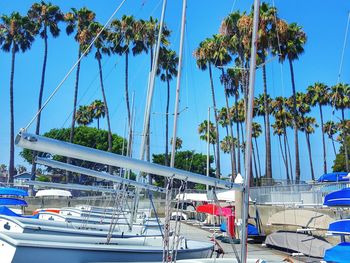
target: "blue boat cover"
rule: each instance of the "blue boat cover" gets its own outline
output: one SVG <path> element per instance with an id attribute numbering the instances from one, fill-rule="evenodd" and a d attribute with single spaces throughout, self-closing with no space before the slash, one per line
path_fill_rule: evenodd
<path id="1" fill-rule="evenodd" d="M 248 236 L 255 236 L 259 235 L 258 229 L 253 225 L 252 224 L 248 224 Z M 226 222 L 223 222 L 220 227 L 220 231 L 222 232 L 226 232 L 227 226 Z"/>
<path id="2" fill-rule="evenodd" d="M 328 262 L 341 263 L 347 263 L 349 262 L 350 248 L 350 243 L 346 242 L 343 242 L 325 251 L 324 260 Z"/>
<path id="3" fill-rule="evenodd" d="M 22 206 L 26 206 L 28 205 L 26 201 L 22 199 L 10 198 L 0 198 L 0 205 L 13 205 Z"/>
<path id="4" fill-rule="evenodd" d="M 12 210 L 5 206 L 0 206 L 0 215 L 4 215 L 9 216 L 18 217 L 33 218 L 37 219 L 39 218 L 39 214 L 32 216 L 24 216 L 16 213 L 12 211 Z"/>
<path id="5" fill-rule="evenodd" d="M 0 206 L 0 214 L 3 215 L 10 216 L 19 217 L 22 216 L 14 212 L 10 209 L 5 206 Z"/>
<path id="6" fill-rule="evenodd" d="M 348 175 L 348 173 L 346 172 L 334 172 L 332 173 L 323 174 L 318 180 L 318 182 L 333 182 L 346 181 L 350 181 L 350 179 L 348 178 L 342 178 Z"/>
<path id="7" fill-rule="evenodd" d="M 324 201 L 324 205 L 329 206 L 350 206 L 350 188 L 344 188 L 344 189 L 333 192 L 326 195 Z"/>
<path id="8" fill-rule="evenodd" d="M 333 232 L 333 234 L 339 234 L 350 235 L 350 219 L 342 219 L 344 220 L 339 220 L 332 223 L 330 223 L 329 228 L 328 227 L 329 232 Z"/>
<path id="9" fill-rule="evenodd" d="M 5 188 L 1 187 L 0 190 L 0 195 L 5 195 L 22 196 L 28 196 L 28 195 L 27 191 L 21 189 L 15 188 Z"/>

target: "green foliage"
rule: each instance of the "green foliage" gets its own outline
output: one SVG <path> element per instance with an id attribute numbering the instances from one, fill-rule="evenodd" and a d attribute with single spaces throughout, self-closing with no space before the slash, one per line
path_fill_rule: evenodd
<path id="1" fill-rule="evenodd" d="M 346 171 L 345 153 L 344 144 L 345 143 L 343 143 L 340 148 L 339 152 L 336 156 L 336 158 L 334 161 L 333 167 L 332 167 L 334 172 L 342 172 Z M 347 136 L 346 142 L 347 144 L 347 150 L 348 148 L 347 157 L 350 162 L 350 150 L 349 152 L 350 146 L 350 136 Z M 347 172 L 349 172 L 348 170 Z"/>
<path id="2" fill-rule="evenodd" d="M 50 178 L 47 176 L 41 175 L 36 177 L 36 181 L 46 182 L 50 182 Z"/>
<path id="3" fill-rule="evenodd" d="M 95 128 L 83 126 L 80 126 L 75 129 L 75 134 L 73 143 L 76 144 L 104 151 L 108 151 L 108 132 L 104 130 L 99 130 Z M 68 142 L 70 134 L 70 128 L 64 128 L 60 129 L 53 129 L 43 135 L 43 136 L 59 140 Z M 126 140 L 115 134 L 113 134 L 112 137 L 113 146 L 111 152 L 120 154 L 122 149 L 123 141 L 126 146 Z M 73 164 L 92 169 L 93 168 L 97 170 L 105 170 L 105 165 L 89 162 L 78 160 L 74 160 Z M 32 163 L 32 151 L 25 149 L 20 154 L 28 163 Z M 56 160 L 65 162 L 67 158 L 60 156 L 51 156 Z M 47 153 L 39 153 L 39 156 L 44 157 L 52 157 Z"/>
<path id="4" fill-rule="evenodd" d="M 206 162 L 207 156 L 200 153 L 196 153 L 195 151 L 180 151 L 175 154 L 175 168 L 176 168 L 196 173 L 204 175 L 206 174 Z M 165 154 L 153 154 L 153 162 L 159 164 L 164 164 L 165 158 Z M 152 178 L 154 178 L 157 185 L 164 186 L 164 177 L 152 175 Z M 187 187 L 192 189 L 196 187 L 196 184 L 189 182 Z M 209 174 L 211 177 L 215 177 L 215 170 L 211 168 Z M 181 185 L 176 179 L 176 183 L 174 180 L 174 187 Z M 213 156 L 210 156 L 210 164 L 214 162 Z"/>

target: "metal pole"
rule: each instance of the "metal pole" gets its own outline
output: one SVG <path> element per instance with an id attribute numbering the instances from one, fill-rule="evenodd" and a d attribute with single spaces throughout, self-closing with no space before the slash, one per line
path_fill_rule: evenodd
<path id="1" fill-rule="evenodd" d="M 221 180 L 211 177 L 207 178 L 206 176 L 182 170 L 144 161 L 137 159 L 128 157 L 83 146 L 49 138 L 38 135 L 22 132 L 17 135 L 15 142 L 17 146 L 40 152 L 44 152 L 68 157 L 107 165 L 119 167 L 124 167 L 124 168 L 172 178 L 196 183 L 207 184 L 220 188 L 233 189 L 237 189 L 241 190 L 241 185 L 236 185 L 229 181 Z"/>
<path id="2" fill-rule="evenodd" d="M 177 130 L 177 125 L 179 110 L 180 91 L 181 77 L 182 69 L 183 51 L 184 37 L 186 18 L 186 10 L 187 0 L 183 0 L 182 14 L 181 31 L 180 43 L 179 52 L 179 57 L 178 72 L 177 76 L 176 95 L 175 104 L 174 117 L 173 134 L 172 141 L 173 139 L 171 155 L 170 167 L 174 167 L 175 161 L 175 150 L 176 146 Z"/>
<path id="3" fill-rule="evenodd" d="M 256 62 L 257 45 L 258 33 L 257 35 L 258 28 L 259 16 L 260 0 L 254 0 L 254 16 L 252 38 L 250 66 L 248 103 L 246 128 L 246 137 L 245 160 L 245 176 L 243 194 L 243 209 L 242 213 L 243 221 L 242 235 L 241 252 L 241 263 L 247 263 L 247 235 L 249 207 L 249 191 L 251 170 L 252 152 L 252 126 L 253 112 L 254 92 L 255 84 Z"/>
<path id="4" fill-rule="evenodd" d="M 209 127 L 210 119 L 210 107 L 208 107 L 208 118 L 207 123 L 208 121 L 207 126 L 207 159 L 206 176 L 209 177 L 210 161 L 210 125 Z M 209 190 L 209 186 L 207 184 L 206 188 L 207 192 Z"/>
<path id="5" fill-rule="evenodd" d="M 151 77 L 150 82 L 148 96 L 147 98 L 145 112 L 144 117 L 144 121 L 142 138 L 140 154 L 140 159 L 142 160 L 144 159 L 144 155 L 146 142 L 146 138 L 149 131 L 148 130 L 149 119 L 154 90 L 156 74 L 159 55 L 159 53 L 161 42 L 161 38 L 163 29 L 164 19 L 166 7 L 167 0 L 163 0 L 162 12 L 159 27 L 159 31 L 155 55 L 152 67 Z M 140 176 L 138 173 L 137 177 L 137 181 L 139 180 Z"/>

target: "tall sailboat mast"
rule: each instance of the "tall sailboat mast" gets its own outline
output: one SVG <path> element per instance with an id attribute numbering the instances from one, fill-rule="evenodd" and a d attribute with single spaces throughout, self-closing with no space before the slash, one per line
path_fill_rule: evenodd
<path id="1" fill-rule="evenodd" d="M 175 153 L 176 145 L 177 131 L 177 127 L 180 97 L 180 93 L 181 75 L 182 71 L 183 51 L 184 37 L 186 18 L 186 12 L 187 0 L 183 0 L 182 12 L 181 33 L 180 39 L 179 56 L 178 71 L 177 75 L 176 96 L 175 102 L 174 117 L 173 132 L 172 141 L 173 139 L 172 147 L 170 165 L 170 167 L 174 167 L 175 163 Z"/>
<path id="2" fill-rule="evenodd" d="M 243 221 L 241 251 L 241 263 L 247 263 L 247 242 L 249 202 L 249 190 L 251 173 L 252 151 L 252 130 L 253 110 L 254 94 L 255 82 L 256 64 L 256 60 L 258 33 L 259 12 L 260 6 L 260 0 L 255 0 L 254 3 L 253 29 L 252 36 L 251 50 L 250 67 L 248 97 L 248 107 L 246 117 L 247 118 L 246 125 L 246 136 L 245 159 L 245 173 L 243 193 L 243 206 L 242 217 Z"/>

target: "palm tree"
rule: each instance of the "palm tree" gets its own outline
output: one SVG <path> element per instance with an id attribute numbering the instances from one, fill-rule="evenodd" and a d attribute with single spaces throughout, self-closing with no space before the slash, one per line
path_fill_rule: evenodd
<path id="1" fill-rule="evenodd" d="M 199 69 L 204 70 L 208 69 L 209 73 L 210 81 L 210 85 L 212 97 L 214 112 L 215 119 L 216 139 L 216 177 L 219 178 L 220 176 L 220 152 L 219 137 L 218 120 L 218 116 L 216 103 L 215 92 L 212 73 L 212 67 L 214 59 L 214 56 L 218 57 L 217 49 L 219 48 L 216 44 L 215 40 L 207 38 L 199 44 L 199 46 L 194 52 L 194 56 L 196 60 Z"/>
<path id="2" fill-rule="evenodd" d="M 305 133 L 309 158 L 310 165 L 311 171 L 312 180 L 314 181 L 315 179 L 313 165 L 311 148 L 310 139 L 310 134 L 314 133 L 315 129 L 316 126 L 317 128 L 316 120 L 315 118 L 307 116 L 302 116 L 300 119 L 300 125 L 299 123 L 300 129 L 301 131 Z"/>
<path id="3" fill-rule="evenodd" d="M 258 56 L 260 61 L 262 65 L 263 74 L 263 89 L 264 103 L 265 113 L 264 117 L 265 129 L 266 160 L 265 163 L 265 174 L 266 178 L 270 179 L 272 178 L 271 147 L 270 122 L 270 113 L 268 99 L 267 87 L 266 66 L 266 58 L 268 55 L 272 45 L 270 39 L 275 37 L 272 32 L 273 26 L 275 23 L 275 19 L 277 11 L 276 8 L 272 7 L 265 3 L 260 6 L 259 25 L 259 30 L 258 49 L 259 47 Z"/>
<path id="4" fill-rule="evenodd" d="M 182 144 L 183 142 L 181 138 L 177 137 L 176 136 L 175 145 L 175 149 L 176 151 L 182 148 Z M 170 142 L 171 146 L 173 142 L 173 138 L 171 138 Z"/>
<path id="5" fill-rule="evenodd" d="M 101 62 L 102 58 L 102 54 L 108 55 L 108 57 L 111 53 L 110 49 L 107 45 L 107 39 L 108 33 L 105 29 L 102 33 L 101 31 L 103 27 L 100 23 L 95 22 L 90 24 L 89 30 L 90 30 L 93 37 L 95 37 L 100 33 L 99 37 L 98 37 L 94 43 L 95 50 L 95 59 L 97 60 L 98 64 L 99 72 L 100 84 L 103 100 L 104 107 L 107 121 L 108 135 L 108 151 L 112 153 L 112 135 L 110 121 L 109 111 L 106 97 L 103 79 L 102 63 Z M 109 167 L 109 173 L 113 172 L 112 171 L 110 165 Z"/>
<path id="6" fill-rule="evenodd" d="M 300 164 L 299 153 L 298 130 L 297 124 L 298 122 L 298 111 L 297 113 L 295 79 L 293 65 L 293 61 L 298 60 L 300 55 L 304 52 L 304 46 L 307 40 L 306 35 L 301 26 L 296 23 L 292 23 L 288 25 L 287 29 L 283 31 L 283 33 L 279 34 L 279 45 L 275 46 L 275 53 L 279 54 L 279 60 L 281 64 L 287 59 L 289 63 L 291 76 L 293 105 L 292 109 L 294 121 L 294 131 L 295 153 L 295 162 L 296 183 L 300 183 Z"/>
<path id="7" fill-rule="evenodd" d="M 327 167 L 326 150 L 324 132 L 322 128 L 324 126 L 322 106 L 328 105 L 329 103 L 329 87 L 322 83 L 318 83 L 318 82 L 313 85 L 308 87 L 307 90 L 308 94 L 307 95 L 309 98 L 312 106 L 314 106 L 318 105 L 319 107 L 321 124 L 322 134 L 323 155 L 324 172 L 326 175 L 327 171 Z"/>
<path id="8" fill-rule="evenodd" d="M 331 103 L 337 110 L 341 109 L 342 118 L 342 122 L 345 122 L 345 113 L 344 113 L 346 108 L 350 108 L 350 85 L 348 84 L 340 83 L 330 88 L 331 92 L 330 97 Z M 347 136 L 346 129 L 345 132 L 341 135 L 343 135 L 345 160 L 346 166 L 346 170 L 349 171 L 349 161 L 347 157 L 348 155 L 348 151 L 346 141 Z"/>
<path id="9" fill-rule="evenodd" d="M 252 125 L 252 138 L 254 138 L 255 145 L 255 149 L 258 163 L 259 171 L 259 177 L 260 179 L 262 175 L 261 172 L 261 167 L 259 154 L 259 150 L 258 146 L 257 139 L 262 133 L 262 129 L 260 124 L 256 122 L 253 122 Z"/>
<path id="10" fill-rule="evenodd" d="M 332 121 L 327 121 L 323 126 L 323 132 L 327 134 L 329 139 L 332 141 L 332 144 L 335 157 L 337 154 L 334 142 L 334 140 L 333 136 L 338 132 L 337 127 L 337 125 Z"/>
<path id="11" fill-rule="evenodd" d="M 125 94 L 126 106 L 127 110 L 128 124 L 131 120 L 131 113 L 129 97 L 128 77 L 129 65 L 129 54 L 133 44 L 135 35 L 135 20 L 133 16 L 122 15 L 124 16 L 119 20 L 116 19 L 112 21 L 111 26 L 111 41 L 116 44 L 112 48 L 112 52 L 121 55 L 125 55 Z"/>
<path id="12" fill-rule="evenodd" d="M 86 126 L 92 123 L 93 119 L 93 112 L 91 106 L 81 105 L 77 111 L 76 110 L 76 114 L 75 119 L 78 125 L 81 125 Z"/>
<path id="13" fill-rule="evenodd" d="M 4 15 L 1 16 L 2 26 L 2 43 L 1 47 L 3 51 L 7 52 L 11 52 L 11 62 L 10 85 L 10 92 L 9 90 L 10 98 L 10 146 L 9 169 L 9 174 L 8 181 L 12 183 L 15 169 L 14 164 L 14 94 L 14 84 L 15 62 L 16 54 L 20 51 L 24 52 L 30 49 L 31 45 L 34 40 L 35 27 L 34 26 L 27 16 L 22 16 L 17 12 L 13 12 L 10 16 Z"/>
<path id="14" fill-rule="evenodd" d="M 75 31 L 76 32 L 74 37 L 78 44 L 78 59 L 80 59 L 81 55 L 85 50 L 88 44 L 91 42 L 92 38 L 91 32 L 89 32 L 89 28 L 91 24 L 95 19 L 95 13 L 84 7 L 78 10 L 72 7 L 71 12 L 66 13 L 63 19 L 67 22 L 66 33 L 69 35 Z M 76 77 L 74 90 L 73 109 L 72 120 L 71 124 L 70 137 L 70 142 L 72 143 L 74 139 L 74 129 L 76 112 L 78 93 L 79 84 L 80 68 L 80 60 L 77 65 Z M 67 159 L 68 163 L 70 163 L 70 159 Z"/>
<path id="15" fill-rule="evenodd" d="M 34 3 L 28 12 L 28 16 L 35 25 L 41 38 L 44 40 L 44 55 L 40 87 L 39 92 L 38 105 L 38 109 L 39 113 L 37 117 L 36 128 L 36 134 L 40 133 L 41 110 L 45 79 L 46 69 L 48 50 L 48 30 L 54 38 L 58 37 L 60 33 L 60 28 L 59 30 L 58 24 L 64 20 L 63 14 L 58 6 L 53 5 L 50 3 L 46 3 L 43 1 L 40 3 Z M 32 175 L 32 180 L 35 180 L 36 163 L 34 161 L 36 154 L 37 153 L 33 152 L 34 157 L 33 160 L 31 173 Z"/>
<path id="16" fill-rule="evenodd" d="M 217 141 L 217 134 L 216 132 L 217 130 L 215 126 L 212 122 L 209 122 L 209 125 L 207 120 L 204 120 L 203 122 L 199 124 L 198 128 L 198 132 L 200 135 L 200 139 L 205 141 L 208 142 L 208 136 L 209 138 L 209 143 L 212 144 L 213 148 L 214 158 L 215 159 L 217 155 L 216 156 L 215 150 L 216 152 L 215 145 Z M 209 137 L 208 134 L 208 125 L 209 127 Z M 219 178 L 217 174 L 217 178 Z"/>
<path id="17" fill-rule="evenodd" d="M 67 24 L 66 31 L 67 35 L 71 35 L 74 31 L 76 32 L 74 38 L 78 44 L 78 61 L 76 73 L 73 102 L 73 108 L 71 125 L 69 142 L 73 143 L 74 139 L 75 125 L 75 121 L 77 102 L 79 85 L 80 69 L 81 60 L 79 60 L 81 56 L 86 49 L 88 45 L 92 40 L 92 36 L 89 30 L 90 25 L 94 22 L 95 18 L 95 13 L 84 7 L 78 10 L 74 8 L 71 9 L 71 12 L 69 12 L 64 15 L 64 19 Z M 68 171 L 66 174 L 66 182 L 68 182 L 70 178 L 70 174 Z M 71 158 L 67 158 L 67 163 L 71 163 Z"/>
<path id="18" fill-rule="evenodd" d="M 97 120 L 97 126 L 98 130 L 100 129 L 100 125 L 99 124 L 100 118 L 104 118 L 106 114 L 106 108 L 104 102 L 103 102 L 100 100 L 96 100 L 92 102 L 90 106 L 91 106 L 93 113 L 93 118 Z"/>
<path id="19" fill-rule="evenodd" d="M 303 132 L 305 132 L 307 144 L 309 155 L 310 167 L 312 180 L 316 179 L 315 178 L 314 175 L 313 164 L 312 160 L 311 149 L 309 146 L 309 134 L 307 130 L 309 125 L 313 125 L 312 123 L 308 123 L 308 121 L 311 122 L 311 120 L 307 120 L 306 113 L 309 113 L 311 110 L 309 99 L 306 94 L 297 91 L 296 96 L 296 102 L 298 114 L 297 123 L 298 128 Z M 293 97 L 292 97 L 288 100 L 290 100 L 289 104 L 292 105 L 293 103 Z"/>
<path id="20" fill-rule="evenodd" d="M 169 127 L 169 114 L 170 92 L 170 82 L 173 78 L 173 77 L 177 75 L 177 70 L 178 58 L 175 51 L 162 47 L 160 50 L 159 58 L 159 62 L 157 71 L 157 75 L 160 75 L 161 82 L 162 81 L 167 83 L 167 97 L 166 101 L 165 128 L 165 166 L 169 165 L 168 164 L 169 154 L 168 155 L 169 150 L 168 145 L 169 147 L 169 131 L 168 133 Z"/>

